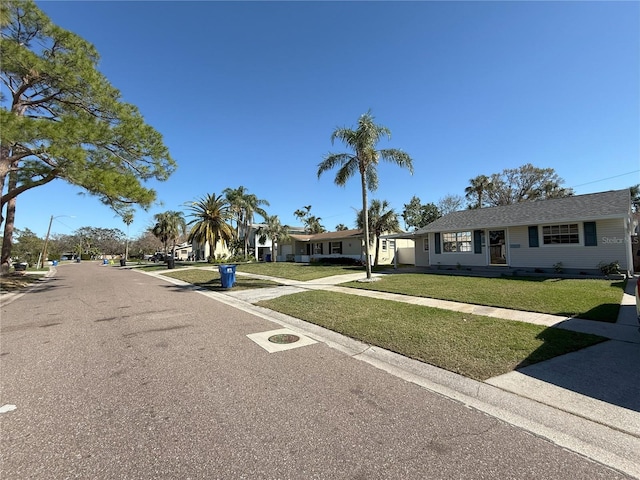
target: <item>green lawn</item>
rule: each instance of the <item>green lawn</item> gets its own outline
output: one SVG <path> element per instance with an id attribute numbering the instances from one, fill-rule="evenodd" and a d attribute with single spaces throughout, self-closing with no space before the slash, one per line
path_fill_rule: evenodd
<path id="1" fill-rule="evenodd" d="M 566 316 L 576 316 L 580 318 L 611 322 L 616 321 L 626 281 L 616 280 L 580 279 L 553 279 L 533 277 L 519 277 L 489 278 L 422 274 L 388 274 L 378 281 L 370 283 L 350 282 L 342 285 L 349 287 L 441 299 L 483 305 Z"/>
<path id="2" fill-rule="evenodd" d="M 391 301 L 379 300 L 323 291 L 311 291 L 281 297 L 271 300 L 259 302 L 258 305 L 296 317 L 351 337 L 448 370 L 478 380 L 483 380 L 531 364 L 586 347 L 605 340 L 601 337 L 525 323 L 472 315 Z"/>
<path id="3" fill-rule="evenodd" d="M 317 264 L 307 264 L 287 262 L 263 262 L 259 263 L 237 264 L 237 271 L 289 279 L 303 281 L 312 280 L 336 275 L 340 275 L 360 272 L 364 272 L 364 267 L 323 265 Z"/>
<path id="4" fill-rule="evenodd" d="M 190 269 L 184 270 L 176 270 L 162 274 L 165 276 L 181 280 L 198 286 L 204 288 L 215 291 L 228 291 L 221 286 L 220 275 L 217 270 Z M 236 284 L 231 288 L 235 291 L 250 289 L 271 287 L 279 285 L 275 282 L 241 276 L 236 276 Z"/>

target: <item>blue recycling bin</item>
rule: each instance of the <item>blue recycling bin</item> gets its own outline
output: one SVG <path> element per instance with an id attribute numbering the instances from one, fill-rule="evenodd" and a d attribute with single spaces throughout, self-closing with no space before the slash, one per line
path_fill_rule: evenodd
<path id="1" fill-rule="evenodd" d="M 53 260 L 52 262 L 52 266 L 58 266 L 58 262 L 57 260 Z"/>
<path id="2" fill-rule="evenodd" d="M 235 277 L 236 265 L 219 265 L 218 269 L 220 274 L 222 287 L 227 289 L 232 287 L 236 282 Z"/>

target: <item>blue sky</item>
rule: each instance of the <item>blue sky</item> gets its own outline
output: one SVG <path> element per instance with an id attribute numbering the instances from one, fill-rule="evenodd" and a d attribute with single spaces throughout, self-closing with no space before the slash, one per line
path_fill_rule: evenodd
<path id="1" fill-rule="evenodd" d="M 157 190 L 159 203 L 147 212 L 138 209 L 129 234 L 135 237 L 151 225 L 155 212 L 184 209 L 183 203 L 239 185 L 271 203 L 268 212 L 279 216 L 283 223 L 298 224 L 292 212 L 308 204 L 329 231 L 341 222 L 353 228 L 356 210 L 362 205 L 358 178 L 354 178 L 343 188 L 335 185 L 333 171 L 316 179 L 317 166 L 326 153 L 348 151 L 341 143 L 331 144 L 330 135 L 337 126 L 355 127 L 358 117 L 371 108 L 377 122 L 391 129 L 392 140 L 380 142 L 379 148 L 403 148 L 414 160 L 415 174 L 384 163 L 379 168 L 380 186 L 369 198 L 387 199 L 399 214 L 413 195 L 434 203 L 447 194 L 463 195 L 470 178 L 530 163 L 540 167 L 552 167 L 579 194 L 623 188 L 640 182 L 640 4 L 636 2 L 114 2 L 42 1 L 36 3 L 57 24 L 94 43 L 101 56 L 100 69 L 128 102 L 137 105 L 148 123 L 161 132 L 179 169 L 167 182 L 149 184 Z M 51 233 L 67 234 L 83 226 L 127 229 L 111 210 L 60 180 L 19 196 L 15 225 L 45 235 L 51 214 L 55 216 Z"/>

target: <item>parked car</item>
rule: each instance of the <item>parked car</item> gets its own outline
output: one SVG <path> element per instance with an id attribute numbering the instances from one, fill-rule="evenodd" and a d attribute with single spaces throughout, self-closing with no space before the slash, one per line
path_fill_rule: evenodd
<path id="1" fill-rule="evenodd" d="M 157 252 L 149 259 L 153 262 L 160 262 L 165 261 L 165 256 L 164 254 L 160 252 Z"/>

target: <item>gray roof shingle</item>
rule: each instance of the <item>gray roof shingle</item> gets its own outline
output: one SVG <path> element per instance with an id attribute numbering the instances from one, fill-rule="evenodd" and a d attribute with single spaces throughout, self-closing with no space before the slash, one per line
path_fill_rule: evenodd
<path id="1" fill-rule="evenodd" d="M 511 205 L 454 212 L 444 216 L 415 232 L 416 235 L 431 232 L 481 229 L 485 228 L 532 225 L 570 221 L 590 221 L 608 218 L 623 218 L 629 215 L 630 207 L 630 189 L 618 190 L 553 199 L 525 202 Z"/>

